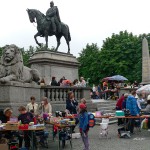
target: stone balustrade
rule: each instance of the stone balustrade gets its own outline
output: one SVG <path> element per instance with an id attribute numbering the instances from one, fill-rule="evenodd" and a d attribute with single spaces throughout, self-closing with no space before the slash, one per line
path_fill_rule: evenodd
<path id="1" fill-rule="evenodd" d="M 30 102 L 30 97 L 35 95 L 36 101 L 39 105 L 43 96 L 44 98 L 44 96 L 48 97 L 49 101 L 52 105 L 53 111 L 54 112 L 58 110 L 65 110 L 66 106 L 66 100 L 68 91 L 73 91 L 75 96 L 75 98 L 78 102 L 82 97 L 86 98 L 87 102 L 90 102 L 90 89 L 92 88 L 86 87 L 68 87 L 50 86 L 41 86 L 33 84 L 13 82 L 12 83 L 4 84 L 0 84 L 0 109 L 3 109 L 7 107 L 12 107 L 13 109 L 14 114 L 18 114 L 18 107 L 22 105 L 25 106 Z"/>
<path id="2" fill-rule="evenodd" d="M 78 102 L 79 102 L 81 98 L 86 98 L 87 102 L 87 104 L 90 104 L 89 108 L 91 106 L 91 102 L 90 93 L 91 88 L 87 87 L 67 87 L 51 86 L 44 86 L 42 87 L 41 88 L 41 94 L 39 94 L 43 97 L 44 96 L 48 97 L 48 99 L 49 99 L 52 106 L 52 110 L 54 114 L 55 111 L 61 110 L 65 110 L 66 108 L 66 101 L 67 95 L 69 91 L 73 91 L 75 98 Z"/>
<path id="3" fill-rule="evenodd" d="M 90 100 L 90 89 L 92 88 L 86 87 L 68 87 L 52 86 L 42 86 L 41 89 L 41 96 L 45 96 L 49 98 L 51 102 L 55 103 L 56 102 L 65 102 L 67 97 L 67 95 L 69 91 L 73 91 L 74 95 L 76 100 L 79 100 L 84 97 L 85 98 L 88 100 Z"/>

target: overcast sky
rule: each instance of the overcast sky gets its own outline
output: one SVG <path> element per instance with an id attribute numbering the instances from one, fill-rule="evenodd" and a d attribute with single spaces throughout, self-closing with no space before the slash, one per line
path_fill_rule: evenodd
<path id="1" fill-rule="evenodd" d="M 71 49 L 71 53 L 78 57 L 78 53 L 85 47 L 87 43 L 97 43 L 100 48 L 102 46 L 103 42 L 107 37 L 111 37 L 112 33 L 118 33 L 121 31 L 127 30 L 128 32 L 132 32 L 136 35 L 150 32 L 150 0 L 54 0 L 54 4 L 58 7 L 60 15 L 61 21 L 69 25 L 72 40 L 70 43 Z M 27 8 L 32 9 L 39 9 L 44 15 L 49 7 L 50 0 L 1 0 L 0 5 L 0 20 L 1 18 L 0 27 L 0 47 L 9 44 L 15 44 L 20 47 L 25 47 L 26 49 L 31 45 L 36 46 L 33 36 L 37 33 L 36 24 L 31 24 L 28 17 L 26 10 Z M 64 39 L 62 37 L 61 45 L 58 51 L 67 52 L 67 46 Z M 49 38 L 49 47 L 56 46 L 56 41 L 54 36 Z M 45 43 L 44 38 L 39 37 L 38 40 L 41 42 Z"/>

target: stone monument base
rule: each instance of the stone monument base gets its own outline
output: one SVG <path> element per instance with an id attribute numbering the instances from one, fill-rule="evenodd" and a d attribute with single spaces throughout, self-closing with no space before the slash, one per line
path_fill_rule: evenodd
<path id="1" fill-rule="evenodd" d="M 145 82 L 147 81 L 143 81 L 139 84 L 141 85 L 145 85 L 150 84 L 150 81 Z"/>
<path id="2" fill-rule="evenodd" d="M 46 84 L 49 84 L 51 80 L 52 76 L 55 76 L 57 81 L 64 76 L 65 76 L 65 78 L 70 80 L 73 81 L 76 79 L 78 79 L 78 71 L 79 63 L 76 58 L 76 57 L 71 54 L 64 53 L 60 52 L 46 51 L 40 51 L 38 52 L 37 52 L 30 58 L 29 63 L 31 66 L 31 68 L 37 69 L 40 73 L 41 74 L 41 78 L 44 78 L 46 82 Z"/>
<path id="3" fill-rule="evenodd" d="M 4 108 L 9 107 L 13 108 L 13 115 L 17 115 L 18 113 L 18 107 L 21 106 L 25 106 L 30 102 L 30 98 L 31 96 L 35 96 L 37 104 L 38 102 L 39 104 L 41 96 L 40 89 L 41 87 L 38 85 L 34 83 L 32 84 L 27 83 L 11 82 L 12 83 L 4 84 L 0 84 L 0 108 L 2 109 L 6 109 Z"/>

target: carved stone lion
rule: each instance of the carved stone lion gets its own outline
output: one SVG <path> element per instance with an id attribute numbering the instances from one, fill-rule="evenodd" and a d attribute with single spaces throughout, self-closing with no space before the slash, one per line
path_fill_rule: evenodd
<path id="1" fill-rule="evenodd" d="M 12 81 L 16 81 L 30 83 L 33 81 L 38 82 L 40 78 L 39 77 L 39 72 L 35 69 L 31 69 L 23 65 L 23 62 L 22 55 L 19 49 L 16 45 L 12 44 L 13 45 L 6 45 L 4 48 L 1 59 L 0 70 L 0 82 L 3 83 L 9 82 Z"/>

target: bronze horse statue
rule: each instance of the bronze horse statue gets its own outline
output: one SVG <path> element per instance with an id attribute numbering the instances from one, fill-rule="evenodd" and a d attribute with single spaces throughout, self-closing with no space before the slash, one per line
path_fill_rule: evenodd
<path id="1" fill-rule="evenodd" d="M 70 47 L 69 43 L 71 40 L 70 32 L 69 29 L 68 25 L 65 24 L 61 22 L 61 32 L 58 32 L 58 31 L 55 33 L 52 32 L 51 22 L 46 20 L 46 16 L 38 10 L 34 9 L 27 9 L 27 10 L 29 17 L 31 23 L 35 22 L 37 22 L 37 28 L 38 32 L 34 35 L 34 38 L 37 44 L 41 47 L 42 44 L 38 42 L 37 38 L 38 36 L 43 37 L 45 37 L 46 44 L 46 48 L 48 48 L 48 36 L 52 36 L 55 35 L 57 40 L 57 46 L 55 50 L 56 51 L 57 51 L 59 46 L 60 46 L 60 40 L 63 35 L 65 39 L 68 46 L 68 53 L 70 53 Z M 36 21 L 35 20 L 36 18 Z"/>

